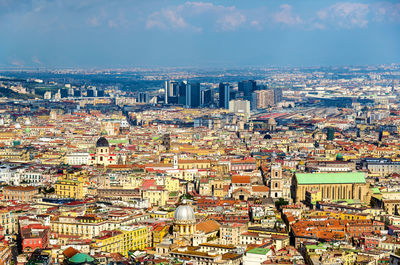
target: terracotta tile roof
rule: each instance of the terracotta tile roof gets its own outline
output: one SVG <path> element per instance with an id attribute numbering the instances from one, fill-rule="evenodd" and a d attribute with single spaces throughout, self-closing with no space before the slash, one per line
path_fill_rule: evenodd
<path id="1" fill-rule="evenodd" d="M 213 220 L 208 220 L 203 222 L 202 222 L 196 225 L 196 229 L 197 231 L 201 231 L 205 233 L 205 234 L 219 230 L 220 226 L 221 225 L 217 222 Z"/>
<path id="2" fill-rule="evenodd" d="M 80 253 L 79 251 L 72 247 L 69 247 L 63 251 L 64 256 L 68 258 L 68 259 L 72 257 L 78 253 Z"/>
<path id="3" fill-rule="evenodd" d="M 250 178 L 250 176 L 245 176 L 235 175 L 233 176 L 232 177 L 232 183 L 246 183 L 250 184 L 251 183 Z"/>
<path id="4" fill-rule="evenodd" d="M 260 185 L 256 185 L 258 186 L 252 186 L 252 191 L 255 192 L 269 192 L 269 188 L 266 186 Z"/>

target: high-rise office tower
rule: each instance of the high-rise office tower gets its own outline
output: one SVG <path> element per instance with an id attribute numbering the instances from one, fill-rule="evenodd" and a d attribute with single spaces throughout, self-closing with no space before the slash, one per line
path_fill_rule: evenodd
<path id="1" fill-rule="evenodd" d="M 176 97 L 178 94 L 178 82 L 174 81 L 170 81 L 169 84 L 169 97 Z"/>
<path id="2" fill-rule="evenodd" d="M 220 83 L 219 86 L 219 107 L 224 109 L 228 109 L 229 108 L 230 94 L 230 87 L 228 83 Z"/>
<path id="3" fill-rule="evenodd" d="M 68 88 L 68 95 L 69 97 L 73 97 L 74 95 L 74 89 L 72 88 Z"/>
<path id="4" fill-rule="evenodd" d="M 102 89 L 100 90 L 98 90 L 97 93 L 97 97 L 104 97 L 105 95 L 104 90 Z"/>
<path id="5" fill-rule="evenodd" d="M 178 82 L 174 81 L 165 81 L 165 103 L 168 104 L 176 104 L 178 101 L 177 96 L 178 98 Z"/>
<path id="6" fill-rule="evenodd" d="M 90 88 L 88 89 L 87 90 L 87 97 L 95 97 L 97 96 L 97 92 L 95 88 Z"/>
<path id="7" fill-rule="evenodd" d="M 274 105 L 274 91 L 272 90 L 258 90 L 253 92 L 252 97 L 251 108 L 254 109 L 262 109 L 267 108 Z"/>
<path id="8" fill-rule="evenodd" d="M 213 102 L 212 94 L 212 90 L 210 89 L 206 89 L 201 91 L 201 105 L 204 106 L 208 106 L 212 104 Z"/>
<path id="9" fill-rule="evenodd" d="M 256 90 L 257 87 L 256 82 L 257 81 L 251 80 L 247 80 L 243 81 L 240 81 L 238 84 L 238 91 L 243 94 L 243 98 L 246 100 L 247 100 L 251 101 L 252 97 L 252 92 Z"/>
<path id="10" fill-rule="evenodd" d="M 139 92 L 138 95 L 138 102 L 141 103 L 147 103 L 151 100 L 150 99 L 149 93 L 145 92 Z"/>
<path id="11" fill-rule="evenodd" d="M 60 89 L 60 92 L 61 98 L 67 98 L 68 96 L 68 89 L 67 88 L 64 88 Z"/>
<path id="12" fill-rule="evenodd" d="M 191 82 L 186 84 L 186 106 L 192 108 L 196 108 L 200 106 L 200 83 L 196 82 Z"/>
<path id="13" fill-rule="evenodd" d="M 183 81 L 179 83 L 178 92 L 178 104 L 185 106 L 186 104 L 186 90 L 187 82 L 185 81 Z"/>
<path id="14" fill-rule="evenodd" d="M 277 87 L 273 89 L 274 93 L 274 103 L 276 104 L 282 101 L 282 89 L 281 87 Z"/>
<path id="15" fill-rule="evenodd" d="M 81 97 L 82 93 L 81 95 L 81 90 L 79 89 L 75 89 L 74 92 L 74 97 Z"/>
<path id="16" fill-rule="evenodd" d="M 169 81 L 165 81 L 165 86 L 164 90 L 165 88 L 164 97 L 164 103 L 167 104 L 168 104 L 168 97 L 169 91 L 168 93 L 169 89 Z"/>

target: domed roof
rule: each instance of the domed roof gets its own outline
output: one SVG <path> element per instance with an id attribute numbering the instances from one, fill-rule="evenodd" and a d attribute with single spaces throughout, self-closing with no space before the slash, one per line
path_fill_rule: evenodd
<path id="1" fill-rule="evenodd" d="M 25 131 L 26 133 L 30 133 L 31 132 L 30 128 L 26 128 Z"/>
<path id="2" fill-rule="evenodd" d="M 84 253 L 77 253 L 79 254 L 75 254 L 71 259 L 70 257 L 69 262 L 77 264 L 84 263 L 89 263 L 94 261 L 94 259 L 88 255 Z"/>
<path id="3" fill-rule="evenodd" d="M 267 133 L 264 137 L 264 139 L 272 139 L 272 137 L 268 134 Z"/>
<path id="4" fill-rule="evenodd" d="M 99 147 L 109 147 L 109 143 L 107 139 L 103 137 L 100 137 L 97 141 L 96 145 L 97 149 Z"/>
<path id="5" fill-rule="evenodd" d="M 15 129 L 21 129 L 21 125 L 18 123 L 15 124 Z"/>
<path id="6" fill-rule="evenodd" d="M 174 220 L 177 221 L 195 221 L 195 214 L 192 208 L 188 205 L 183 204 L 185 205 L 180 205 L 175 211 L 174 216 Z"/>

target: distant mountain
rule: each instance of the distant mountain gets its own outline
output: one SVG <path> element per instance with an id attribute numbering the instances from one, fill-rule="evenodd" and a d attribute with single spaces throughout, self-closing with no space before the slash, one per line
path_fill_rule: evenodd
<path id="1" fill-rule="evenodd" d="M 35 96 L 31 94 L 21 94 L 14 91 L 8 88 L 0 87 L 0 97 L 4 97 L 12 99 L 30 99 L 35 98 Z"/>

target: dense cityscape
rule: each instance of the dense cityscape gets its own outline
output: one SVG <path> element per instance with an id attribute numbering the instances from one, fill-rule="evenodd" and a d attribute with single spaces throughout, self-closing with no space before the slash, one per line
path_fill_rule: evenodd
<path id="1" fill-rule="evenodd" d="M 1 102 L 0 127 L 1 237 L 0 264 L 311 264 L 393 264 L 400 259 L 400 216 L 400 187 L 399 94 L 400 65 L 386 65 L 351 67 L 217 69 L 208 71 L 196 69 L 121 70 L 67 70 L 47 71 L 7 69 L 0 72 Z"/>
<path id="2" fill-rule="evenodd" d="M 240 0 L 0 0 L 0 265 L 400 265 L 400 0 Z"/>

